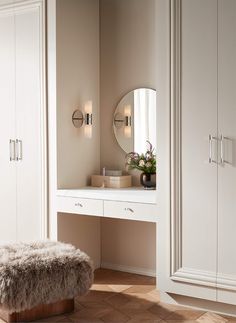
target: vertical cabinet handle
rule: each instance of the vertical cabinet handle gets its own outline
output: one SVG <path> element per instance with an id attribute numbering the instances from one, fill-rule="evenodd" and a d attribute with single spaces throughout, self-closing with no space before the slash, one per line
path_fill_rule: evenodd
<path id="1" fill-rule="evenodd" d="M 213 159 L 212 155 L 213 157 L 213 151 L 212 146 L 213 140 L 217 140 L 215 141 L 219 140 L 215 137 L 211 135 L 210 134 L 208 139 L 209 141 L 209 158 L 208 160 L 210 164 L 212 163 L 216 163 L 218 162 L 214 159 Z"/>
<path id="2" fill-rule="evenodd" d="M 17 161 L 21 161 L 22 159 L 22 140 L 16 139 L 16 153 L 17 151 L 16 155 L 16 159 Z"/>
<path id="3" fill-rule="evenodd" d="M 10 161 L 15 161 L 16 159 L 16 151 L 15 144 L 15 140 L 10 139 L 9 142 L 9 152 L 10 156 L 9 157 Z"/>
<path id="4" fill-rule="evenodd" d="M 220 160 L 222 165 L 223 165 L 225 161 L 224 158 L 224 137 L 222 134 L 220 137 Z"/>
<path id="5" fill-rule="evenodd" d="M 226 163 L 230 163 L 225 159 L 225 140 L 230 140 L 230 138 L 226 137 L 223 135 L 221 135 L 220 138 L 220 161 L 223 166 L 225 162 Z"/>

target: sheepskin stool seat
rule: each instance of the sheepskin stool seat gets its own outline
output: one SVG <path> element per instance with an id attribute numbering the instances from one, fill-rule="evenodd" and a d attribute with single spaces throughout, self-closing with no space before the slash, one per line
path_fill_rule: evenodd
<path id="1" fill-rule="evenodd" d="M 86 294 L 91 286 L 93 279 L 93 270 L 90 259 L 87 255 L 71 245 L 59 242 L 47 241 L 38 241 L 31 243 L 15 243 L 7 245 L 0 245 L 0 318 L 8 322 L 26 322 L 68 312 L 74 310 L 74 297 Z"/>

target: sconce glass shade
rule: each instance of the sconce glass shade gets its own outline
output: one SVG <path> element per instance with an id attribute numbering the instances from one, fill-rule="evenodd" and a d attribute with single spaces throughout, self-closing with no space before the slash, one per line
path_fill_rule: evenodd
<path id="1" fill-rule="evenodd" d="M 84 110 L 86 114 L 92 114 L 93 106 L 92 101 L 90 100 L 86 102 L 84 106 Z"/>
<path id="2" fill-rule="evenodd" d="M 79 110 L 78 109 L 74 111 L 72 117 L 72 122 L 74 126 L 74 127 L 78 128 L 82 127 L 84 120 L 83 113 Z"/>
<path id="3" fill-rule="evenodd" d="M 131 138 L 132 134 L 132 130 L 131 126 L 125 126 L 124 129 L 124 136 L 127 138 Z"/>
<path id="4" fill-rule="evenodd" d="M 124 107 L 124 115 L 130 117 L 132 112 L 132 108 L 130 104 L 126 105 Z"/>
<path id="5" fill-rule="evenodd" d="M 92 138 L 92 114 L 88 113 L 86 113 L 85 116 L 85 121 L 84 134 L 86 138 Z"/>
<path id="6" fill-rule="evenodd" d="M 84 136 L 87 138 L 92 138 L 92 125 L 85 125 L 84 130 Z"/>

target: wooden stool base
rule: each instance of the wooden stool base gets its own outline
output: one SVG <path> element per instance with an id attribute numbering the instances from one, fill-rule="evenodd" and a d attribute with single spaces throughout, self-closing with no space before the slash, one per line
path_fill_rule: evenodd
<path id="1" fill-rule="evenodd" d="M 0 307 L 0 318 L 6 322 L 8 323 L 19 322 L 28 322 L 45 318 L 56 315 L 58 315 L 70 312 L 74 310 L 74 299 L 68 299 L 49 304 L 42 304 L 35 307 L 31 309 L 16 313 L 9 314 L 8 311 L 2 310 Z"/>

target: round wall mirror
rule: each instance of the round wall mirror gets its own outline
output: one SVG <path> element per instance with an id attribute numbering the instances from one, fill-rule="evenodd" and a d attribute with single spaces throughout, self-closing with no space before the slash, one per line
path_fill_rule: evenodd
<path id="1" fill-rule="evenodd" d="M 156 148 L 156 90 L 151 89 L 147 88 L 138 88 L 126 94 L 117 105 L 113 118 L 113 128 L 116 139 L 121 148 L 127 153 L 133 151 L 139 153 L 145 153 L 147 145 L 146 140 L 151 142 L 154 148 Z"/>

